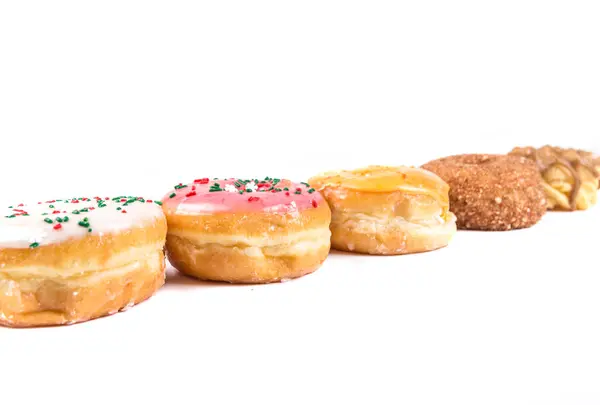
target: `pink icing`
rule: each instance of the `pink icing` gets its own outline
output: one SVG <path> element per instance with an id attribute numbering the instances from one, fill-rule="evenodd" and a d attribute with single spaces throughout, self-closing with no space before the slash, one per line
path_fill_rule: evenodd
<path id="1" fill-rule="evenodd" d="M 326 203 L 320 194 L 304 184 L 294 183 L 288 180 L 282 180 L 273 186 L 272 181 L 249 182 L 247 186 L 235 187 L 236 179 L 211 180 L 206 183 L 206 178 L 189 184 L 185 187 L 174 190 L 166 195 L 162 201 L 166 209 L 178 212 L 187 212 L 196 214 L 224 212 L 261 212 L 291 213 L 307 209 L 312 209 Z M 240 189 L 244 191 L 245 187 L 258 188 L 252 192 L 239 193 Z M 223 191 L 209 191 L 217 182 Z M 268 190 L 272 187 L 281 191 Z M 289 191 L 282 190 L 287 187 Z M 295 193 L 299 190 L 299 194 Z"/>

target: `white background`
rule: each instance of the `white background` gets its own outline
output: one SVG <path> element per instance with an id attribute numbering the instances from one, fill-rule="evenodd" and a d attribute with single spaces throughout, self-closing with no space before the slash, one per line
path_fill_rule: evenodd
<path id="1" fill-rule="evenodd" d="M 504 153 L 514 146 L 553 144 L 600 150 L 600 4 L 596 1 L 283 1 L 226 1 L 167 2 L 97 1 L 2 2 L 0 8 L 0 198 L 2 204 L 73 196 L 134 194 L 159 199 L 173 184 L 199 177 L 256 176 L 289 177 L 300 182 L 319 171 L 373 164 L 419 164 L 447 154 L 471 152 Z M 420 255 L 386 258 L 332 254 L 321 270 L 298 281 L 278 285 L 237 287 L 193 282 L 171 273 L 167 285 L 151 300 L 122 314 L 73 327 L 30 330 L 0 329 L 0 403 L 29 403 L 55 398 L 83 403 L 145 403 L 154 398 L 169 403 L 292 403 L 519 404 L 600 404 L 600 283 L 597 234 L 600 208 L 581 213 L 551 214 L 531 230 L 491 234 L 459 233 L 447 249 Z"/>

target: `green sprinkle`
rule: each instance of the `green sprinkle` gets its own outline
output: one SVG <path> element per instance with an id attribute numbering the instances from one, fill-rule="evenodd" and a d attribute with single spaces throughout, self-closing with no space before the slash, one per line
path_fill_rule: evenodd
<path id="1" fill-rule="evenodd" d="M 68 222 L 69 221 L 69 217 L 67 216 L 66 215 L 63 219 L 64 222 Z"/>
<path id="2" fill-rule="evenodd" d="M 295 194 L 301 194 L 301 190 L 297 190 L 296 192 L 295 190 Z"/>
<path id="3" fill-rule="evenodd" d="M 299 183 L 302 184 L 306 186 L 306 187 L 310 187 L 311 186 L 307 183 L 303 182 Z"/>
<path id="4" fill-rule="evenodd" d="M 239 194 L 243 194 L 245 192 L 243 191 L 239 191 Z"/>
<path id="5" fill-rule="evenodd" d="M 71 213 L 76 215 L 80 214 L 80 211 L 79 210 L 75 210 Z"/>
<path id="6" fill-rule="evenodd" d="M 176 193 L 171 193 L 173 194 L 170 194 L 169 198 L 174 198 L 176 195 Z"/>
<path id="7" fill-rule="evenodd" d="M 45 222 L 49 224 L 52 224 L 53 222 L 53 220 L 49 218 L 45 218 L 44 221 Z"/>
<path id="8" fill-rule="evenodd" d="M 119 211 L 123 209 L 121 207 L 117 207 L 116 210 L 120 210 Z"/>
<path id="9" fill-rule="evenodd" d="M 310 188 L 308 191 L 308 193 L 312 193 L 311 194 L 315 192 L 316 190 L 314 188 Z"/>
<path id="10" fill-rule="evenodd" d="M 187 185 L 177 185 L 173 188 L 177 190 L 188 187 Z"/>
<path id="11" fill-rule="evenodd" d="M 48 215 L 48 213 L 42 213 L 42 216 L 44 216 Z"/>
<path id="12" fill-rule="evenodd" d="M 289 189 L 290 188 L 286 187 L 282 190 L 287 191 L 289 191 Z"/>
<path id="13" fill-rule="evenodd" d="M 14 207 L 12 206 L 7 207 L 12 209 Z"/>
<path id="14" fill-rule="evenodd" d="M 9 216 L 6 216 L 6 218 L 14 218 L 17 216 L 13 214 Z"/>
<path id="15" fill-rule="evenodd" d="M 160 206 L 161 206 L 164 204 L 160 201 L 154 201 L 154 203 Z"/>
<path id="16" fill-rule="evenodd" d="M 79 220 L 78 225 L 86 228 L 89 227 L 89 223 L 85 221 L 80 221 Z"/>
<path id="17" fill-rule="evenodd" d="M 86 212 L 90 211 L 86 208 L 82 209 L 81 208 L 80 212 Z"/>
<path id="18" fill-rule="evenodd" d="M 63 219 L 59 217 L 57 217 L 56 220 L 57 222 L 62 223 L 63 221 Z"/>
<path id="19" fill-rule="evenodd" d="M 246 189 L 245 191 L 249 193 L 252 193 L 253 190 L 251 189 Z"/>
<path id="20" fill-rule="evenodd" d="M 29 248 L 35 248 L 39 247 L 39 243 L 35 242 L 31 244 L 30 243 Z"/>
<path id="21" fill-rule="evenodd" d="M 49 208 L 55 208 L 55 206 L 53 205 L 49 205 Z"/>
<path id="22" fill-rule="evenodd" d="M 89 227 L 88 232 L 92 232 L 92 229 L 90 228 Z"/>

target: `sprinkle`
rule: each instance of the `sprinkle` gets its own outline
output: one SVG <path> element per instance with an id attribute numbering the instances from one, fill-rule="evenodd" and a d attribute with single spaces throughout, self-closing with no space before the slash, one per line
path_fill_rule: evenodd
<path id="1" fill-rule="evenodd" d="M 63 226 L 59 223 L 55 224 L 57 225 L 54 225 L 53 229 L 56 230 L 60 230 L 62 227 Z"/>
<path id="2" fill-rule="evenodd" d="M 63 219 L 64 222 L 68 222 L 69 221 L 69 217 L 67 216 L 66 215 Z"/>
<path id="3" fill-rule="evenodd" d="M 125 210 L 120 211 L 124 214 L 125 214 L 128 212 Z"/>
<path id="4" fill-rule="evenodd" d="M 285 193 L 286 196 L 290 196 L 290 193 L 288 192 Z"/>
<path id="5" fill-rule="evenodd" d="M 176 193 L 173 193 L 169 195 L 169 198 L 174 198 L 176 195 Z"/>
<path id="6" fill-rule="evenodd" d="M 300 193 L 301 195 L 301 189 L 300 191 L 299 189 L 295 191 L 295 194 L 299 195 Z"/>
<path id="7" fill-rule="evenodd" d="M 195 191 L 193 191 L 188 193 L 187 192 L 186 197 L 192 197 L 196 195 L 197 195 Z"/>
<path id="8" fill-rule="evenodd" d="M 180 184 L 177 185 L 173 188 L 177 190 L 188 187 L 187 185 L 184 185 L 180 183 Z"/>
<path id="9" fill-rule="evenodd" d="M 120 210 L 119 211 L 123 209 L 121 207 L 117 207 L 116 210 Z"/>
<path id="10" fill-rule="evenodd" d="M 51 213 L 53 214 L 60 214 L 60 211 L 58 210 L 56 210 Z"/>
<path id="11" fill-rule="evenodd" d="M 39 247 L 39 243 L 35 242 L 31 244 L 30 243 L 29 248 L 35 248 Z"/>
<path id="12" fill-rule="evenodd" d="M 91 233 L 92 231 L 92 230 L 90 227 L 88 230 L 88 233 Z"/>
<path id="13" fill-rule="evenodd" d="M 306 187 L 310 187 L 311 186 L 307 183 L 303 182 L 299 183 L 302 184 L 306 186 Z"/>
<path id="14" fill-rule="evenodd" d="M 289 188 L 288 187 L 284 187 L 283 191 L 284 190 L 285 191 L 289 191 Z"/>
<path id="15" fill-rule="evenodd" d="M 45 222 L 49 224 L 52 224 L 53 222 L 53 220 L 49 218 L 45 218 L 44 221 Z"/>
<path id="16" fill-rule="evenodd" d="M 246 192 L 251 193 L 253 192 L 253 190 L 249 188 L 245 190 Z"/>
<path id="17" fill-rule="evenodd" d="M 162 202 L 158 201 L 154 201 L 154 203 L 160 206 L 164 205 L 163 204 Z"/>
<path id="18" fill-rule="evenodd" d="M 316 200 L 312 200 L 312 206 L 315 208 L 319 207 L 318 206 L 318 204 Z"/>
<path id="19" fill-rule="evenodd" d="M 56 220 L 57 222 L 62 223 L 63 221 L 63 219 L 59 217 L 57 217 Z"/>
<path id="20" fill-rule="evenodd" d="M 314 188 L 310 188 L 308 191 L 308 193 L 312 194 L 313 193 L 316 191 Z"/>
<path id="21" fill-rule="evenodd" d="M 209 178 L 200 178 L 202 179 L 198 179 L 194 180 L 194 183 L 201 184 L 207 184 L 209 182 Z"/>
<path id="22" fill-rule="evenodd" d="M 86 228 L 89 227 L 89 223 L 85 221 L 80 221 L 79 220 L 78 225 Z"/>
<path id="23" fill-rule="evenodd" d="M 248 200 L 250 202 L 258 201 L 261 199 L 258 197 L 249 197 Z"/>

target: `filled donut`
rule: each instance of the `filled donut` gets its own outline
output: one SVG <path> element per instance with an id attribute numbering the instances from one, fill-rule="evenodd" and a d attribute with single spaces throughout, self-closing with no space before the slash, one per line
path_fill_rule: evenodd
<path id="1" fill-rule="evenodd" d="M 309 183 L 323 194 L 332 211 L 332 247 L 339 250 L 377 255 L 395 255 L 428 251 L 446 246 L 456 231 L 455 216 L 449 211 L 448 192 L 448 185 L 437 175 L 419 168 L 403 167 L 370 166 L 362 169 L 324 173 L 310 179 Z"/>
<path id="2" fill-rule="evenodd" d="M 598 189 L 600 185 L 600 160 L 590 152 L 574 149 L 566 149 L 547 145 L 538 149 L 531 147 L 516 147 L 508 154 L 518 156 L 523 156 L 535 162 L 543 179 L 543 184 L 547 198 L 547 208 L 551 210 L 566 210 L 570 211 L 585 210 L 596 204 Z"/>
<path id="3" fill-rule="evenodd" d="M 122 196 L 115 198 L 77 198 L 48 201 L 30 205 L 21 204 L 9 207 L 0 218 L 0 325 L 19 327 L 72 324 L 112 314 L 130 307 L 152 296 L 164 283 L 165 262 L 163 252 L 166 235 L 166 222 L 160 204 L 143 198 Z"/>
<path id="4" fill-rule="evenodd" d="M 306 183 L 297 184 L 287 180 L 267 177 L 263 180 L 253 179 L 199 179 L 190 184 L 179 184 L 163 198 L 163 207 L 168 223 L 168 231 L 166 247 L 169 261 L 180 272 L 199 279 L 235 283 L 266 283 L 283 281 L 303 276 L 317 270 L 326 258 L 330 249 L 330 226 L 331 212 L 320 194 Z"/>
<path id="5" fill-rule="evenodd" d="M 546 212 L 546 199 L 541 177 L 534 163 L 523 157 L 501 155 L 470 154 L 446 157 L 427 163 L 422 167 L 437 174 L 450 185 L 450 208 L 457 218 L 458 229 L 501 231 L 530 227 L 538 222 Z"/>

